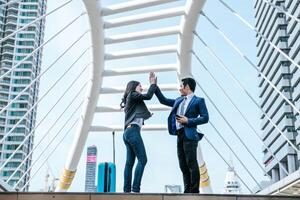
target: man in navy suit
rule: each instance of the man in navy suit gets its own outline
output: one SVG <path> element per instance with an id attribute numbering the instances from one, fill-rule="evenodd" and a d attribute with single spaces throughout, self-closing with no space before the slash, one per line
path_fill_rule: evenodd
<path id="1" fill-rule="evenodd" d="M 168 130 L 171 135 L 177 135 L 177 152 L 179 163 L 179 165 L 183 175 L 184 187 L 184 193 L 199 193 L 199 186 L 200 176 L 197 159 L 197 149 L 198 143 L 202 138 L 204 134 L 197 132 L 197 125 L 208 123 L 209 117 L 205 102 L 203 98 L 198 97 L 194 94 L 196 83 L 193 78 L 185 78 L 181 80 L 182 82 L 179 89 L 181 96 L 175 99 L 165 98 L 158 86 L 155 93 L 157 97 L 161 104 L 172 107 L 171 113 L 168 118 Z"/>

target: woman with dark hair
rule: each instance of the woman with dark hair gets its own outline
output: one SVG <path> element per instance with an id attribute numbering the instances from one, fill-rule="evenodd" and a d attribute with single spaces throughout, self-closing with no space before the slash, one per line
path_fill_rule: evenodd
<path id="1" fill-rule="evenodd" d="M 149 80 L 151 85 L 146 94 L 142 94 L 142 88 L 141 84 L 137 81 L 130 81 L 127 85 L 120 107 L 124 108 L 125 116 L 125 122 L 123 138 L 127 150 L 126 163 L 124 171 L 124 185 L 123 192 L 140 192 L 141 179 L 143 174 L 144 168 L 147 162 L 147 157 L 143 141 L 140 132 L 142 126 L 145 120 L 151 117 L 151 114 L 148 110 L 143 100 L 150 100 L 152 97 L 156 89 L 156 79 L 155 75 L 152 71 L 149 76 Z M 134 176 L 134 180 L 131 189 L 132 177 L 132 170 L 136 156 L 138 160 L 135 170 Z"/>

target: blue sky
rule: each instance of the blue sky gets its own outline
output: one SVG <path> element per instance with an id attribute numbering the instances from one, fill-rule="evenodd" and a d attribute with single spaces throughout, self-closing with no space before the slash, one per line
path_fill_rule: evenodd
<path id="1" fill-rule="evenodd" d="M 176 137 L 170 136 L 165 132 L 142 132 L 148 156 L 148 161 L 142 181 L 142 192 L 163 192 L 166 184 L 182 184 L 182 177 L 178 164 L 176 152 Z M 200 36 L 217 54 L 258 102 L 258 81 L 257 72 L 231 48 L 215 29 L 210 25 L 206 19 L 200 16 L 196 30 Z M 260 163 L 262 159 L 262 145 L 234 108 L 214 83 L 207 73 L 193 56 L 192 63 L 192 72 L 195 77 L 221 111 L 226 118 L 256 157 Z M 256 44 L 255 33 L 244 25 L 217 0 L 207 0 L 203 10 L 221 29 L 252 61 L 256 64 Z M 260 134 L 260 111 L 221 69 L 216 61 L 199 41 L 196 37 L 194 43 L 194 50 L 254 127 Z M 86 72 L 76 83 L 59 105 L 53 111 L 50 115 L 37 129 L 35 137 L 35 145 L 42 137 L 46 138 L 38 148 L 33 157 L 34 162 L 46 145 L 55 135 L 69 115 L 82 100 L 84 92 L 71 108 L 50 132 L 46 132 L 57 117 L 68 104 L 71 98 L 85 82 L 87 78 Z M 210 116 L 210 120 L 217 128 L 257 180 L 265 180 L 263 172 L 249 155 L 200 89 L 196 87 L 196 95 L 205 97 Z M 89 28 L 88 20 L 85 15 L 44 48 L 42 71 L 74 41 Z M 60 175 L 74 136 L 75 128 L 70 133 L 49 159 L 48 164 L 43 166 L 33 179 L 30 190 L 37 191 L 43 188 L 44 179 L 48 165 L 52 174 L 58 177 Z M 53 68 L 46 76 L 41 79 L 40 95 L 44 94 L 53 83 L 68 67 L 90 44 L 89 33 L 60 61 Z M 220 193 L 222 189 L 226 172 L 227 166 L 211 147 L 205 141 L 201 141 L 204 158 L 207 164 L 212 186 L 215 193 Z M 74 0 L 73 2 L 57 13 L 48 17 L 46 21 L 45 41 L 61 28 L 85 10 L 82 1 Z M 37 120 L 41 119 L 64 91 L 83 67 L 90 61 L 90 53 L 87 53 L 75 66 L 47 98 L 39 105 Z M 231 156 L 238 173 L 251 189 L 255 187 L 255 183 L 221 140 L 211 126 L 209 124 L 199 127 L 206 136 L 228 161 Z M 112 140 L 111 133 L 98 133 L 94 132 L 89 134 L 86 146 L 93 145 L 98 146 L 98 162 L 112 161 Z M 107 62 L 105 67 L 110 69 L 160 63 L 173 63 L 177 60 L 174 54 L 160 56 L 152 56 L 148 58 L 126 59 Z M 172 44 L 176 43 L 178 37 L 169 36 L 159 39 L 151 39 L 106 46 L 106 52 Z M 123 172 L 125 160 L 125 146 L 122 139 L 122 132 L 117 132 L 116 140 L 117 191 L 121 193 L 123 184 Z M 254 1 L 248 0 L 227 0 L 226 2 L 252 24 L 254 24 Z M 84 192 L 85 164 L 86 147 L 80 161 L 76 176 L 69 191 Z M 104 79 L 104 86 L 123 86 L 130 80 L 135 79 L 140 81 L 143 85 L 147 85 L 147 74 L 143 75 Z M 92 124 L 123 124 L 123 113 L 115 113 L 111 114 L 96 114 Z M 36 172 L 40 165 L 79 115 L 79 111 L 65 128 L 51 146 L 33 167 L 32 174 Z M 119 105 L 121 94 L 117 95 L 101 95 L 99 99 L 99 105 Z M 136 25 L 108 30 L 106 34 L 111 35 L 129 32 L 133 30 L 137 31 L 145 28 L 145 24 Z M 176 73 L 157 73 L 159 84 L 168 83 L 173 83 L 177 81 Z M 158 23 L 150 23 L 146 28 L 177 25 L 180 19 L 176 17 Z M 153 116 L 147 123 L 166 123 L 167 112 L 155 112 Z M 58 0 L 50 0 L 48 4 L 48 11 L 52 10 L 63 2 Z M 153 8 L 135 11 L 128 14 L 136 14 L 157 9 L 162 9 L 166 6 L 157 6 Z M 102 5 L 108 5 L 123 2 L 122 0 L 103 0 Z M 172 7 L 183 5 L 185 1 L 179 1 L 168 4 Z M 167 91 L 166 96 L 176 97 L 179 93 Z M 158 99 L 154 97 L 149 103 L 156 103 Z M 127 14 L 121 14 L 112 17 L 121 17 Z M 247 189 L 243 186 L 243 192 L 248 193 Z"/>

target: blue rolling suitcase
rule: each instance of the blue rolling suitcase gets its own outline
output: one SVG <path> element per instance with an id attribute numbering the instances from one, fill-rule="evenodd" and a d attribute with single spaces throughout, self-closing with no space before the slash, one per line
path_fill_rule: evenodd
<path id="1" fill-rule="evenodd" d="M 97 192 L 115 192 L 116 190 L 116 168 L 114 163 L 108 162 L 103 162 L 105 163 L 100 163 L 98 166 L 98 177 Z"/>

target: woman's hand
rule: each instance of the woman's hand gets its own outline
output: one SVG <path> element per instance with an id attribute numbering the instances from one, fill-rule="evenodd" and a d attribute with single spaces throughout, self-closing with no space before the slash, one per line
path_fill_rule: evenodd
<path id="1" fill-rule="evenodd" d="M 150 84 L 156 84 L 157 82 L 157 77 L 156 77 L 154 72 L 150 72 L 149 75 L 149 80 Z"/>

